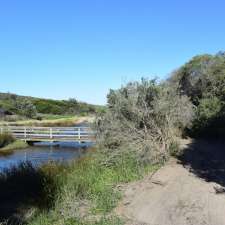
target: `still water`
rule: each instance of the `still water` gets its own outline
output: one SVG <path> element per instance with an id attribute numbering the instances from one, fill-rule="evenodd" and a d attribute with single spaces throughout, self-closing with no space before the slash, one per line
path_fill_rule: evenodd
<path id="1" fill-rule="evenodd" d="M 24 161 L 30 161 L 33 165 L 38 166 L 42 164 L 44 164 L 50 161 L 65 162 L 67 162 L 73 159 L 78 158 L 85 154 L 85 152 L 94 144 L 92 143 L 80 143 L 82 144 L 76 143 L 65 143 L 61 142 L 63 143 L 52 144 L 46 143 L 39 143 L 22 150 L 15 150 L 13 154 L 6 156 L 0 156 L 0 171 L 2 171 L 13 166 L 15 166 Z"/>

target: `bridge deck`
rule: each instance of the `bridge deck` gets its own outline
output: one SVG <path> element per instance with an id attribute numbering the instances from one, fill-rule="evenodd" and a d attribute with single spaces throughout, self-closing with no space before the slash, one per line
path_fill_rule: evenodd
<path id="1" fill-rule="evenodd" d="M 89 128 L 91 127 L 22 127 L 16 126 L 18 127 L 0 127 L 0 131 L 1 133 L 6 132 L 12 133 L 12 134 L 15 138 L 20 139 L 26 141 L 51 141 L 56 142 L 60 141 L 75 142 L 85 142 L 94 141 L 94 132 Z"/>

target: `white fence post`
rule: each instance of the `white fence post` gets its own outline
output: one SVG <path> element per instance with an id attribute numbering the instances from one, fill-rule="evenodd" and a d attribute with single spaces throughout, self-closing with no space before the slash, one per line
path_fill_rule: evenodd
<path id="1" fill-rule="evenodd" d="M 81 137 L 81 128 L 79 126 L 78 131 L 78 138 L 80 141 Z"/>
<path id="2" fill-rule="evenodd" d="M 54 138 L 53 137 L 52 132 L 52 128 L 50 128 L 50 139 Z"/>
<path id="3" fill-rule="evenodd" d="M 24 128 L 24 136 L 25 140 L 27 136 L 27 131 L 25 126 Z"/>

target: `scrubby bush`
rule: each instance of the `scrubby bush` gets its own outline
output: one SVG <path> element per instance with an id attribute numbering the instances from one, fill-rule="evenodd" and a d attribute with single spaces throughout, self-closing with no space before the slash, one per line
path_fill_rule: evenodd
<path id="1" fill-rule="evenodd" d="M 141 161 L 156 162 L 168 158 L 170 151 L 170 146 L 173 145 L 176 140 L 176 136 L 181 134 L 179 132 L 190 123 L 193 117 L 193 107 L 189 100 L 186 96 L 180 96 L 174 87 L 168 85 L 167 83 L 163 84 L 157 84 L 155 80 L 150 80 L 142 79 L 142 81 L 130 83 L 126 86 L 118 90 L 111 90 L 108 96 L 108 109 L 106 113 L 99 117 L 96 124 L 99 143 L 104 146 L 104 147 L 109 154 L 108 160 L 113 162 L 113 158 L 120 156 L 121 153 L 127 151 L 136 155 Z"/>
<path id="2" fill-rule="evenodd" d="M 36 118 L 37 114 L 37 110 L 35 106 L 32 102 L 27 99 L 24 99 L 26 100 L 18 101 L 16 103 L 16 107 L 18 111 L 18 115 L 19 114 L 28 118 Z"/>

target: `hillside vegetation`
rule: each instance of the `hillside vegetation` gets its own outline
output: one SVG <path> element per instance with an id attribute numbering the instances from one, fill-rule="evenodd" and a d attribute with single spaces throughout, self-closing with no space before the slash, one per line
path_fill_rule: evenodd
<path id="1" fill-rule="evenodd" d="M 79 102 L 75 99 L 63 100 L 56 100 L 37 98 L 24 96 L 20 96 L 15 94 L 7 93 L 0 93 L 0 108 L 12 114 L 27 118 L 34 118 L 41 119 L 43 115 L 47 114 L 52 115 L 87 115 L 94 114 L 99 111 L 103 110 L 103 107 L 89 104 L 81 102 Z M 13 116 L 8 116 L 10 120 L 10 117 L 13 121 Z"/>

